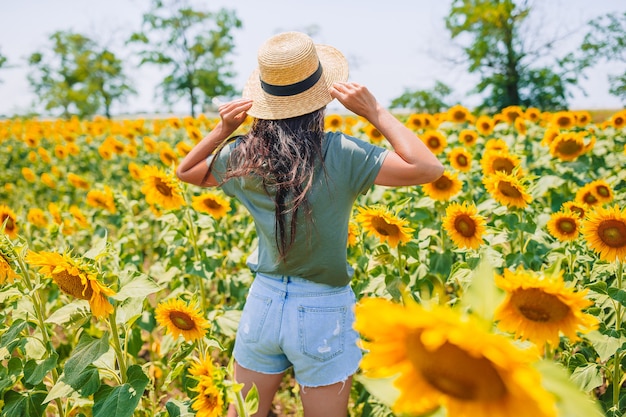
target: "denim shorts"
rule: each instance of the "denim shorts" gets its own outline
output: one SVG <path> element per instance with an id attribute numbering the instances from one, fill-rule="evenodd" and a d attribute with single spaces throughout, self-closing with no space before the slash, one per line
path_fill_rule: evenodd
<path id="1" fill-rule="evenodd" d="M 336 287 L 317 283 L 301 278 L 285 276 L 270 276 L 258 273 L 249 291 L 237 332 L 233 354 L 239 365 L 252 371 L 268 374 L 282 373 L 293 366 L 296 381 L 303 387 L 313 387 L 329 385 L 345 380 L 356 372 L 363 354 L 357 343 L 360 335 L 353 329 L 355 296 L 350 286 Z"/>

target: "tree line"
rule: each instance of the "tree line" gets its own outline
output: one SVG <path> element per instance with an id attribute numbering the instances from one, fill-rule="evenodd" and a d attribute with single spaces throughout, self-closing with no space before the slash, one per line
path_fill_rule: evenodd
<path id="1" fill-rule="evenodd" d="M 455 66 L 478 76 L 478 83 L 470 93 L 479 95 L 482 101 L 477 110 L 496 112 L 510 105 L 555 110 L 567 108 L 569 98 L 586 70 L 605 61 L 626 62 L 626 13 L 602 15 L 588 21 L 581 46 L 563 56 L 554 56 L 555 38 L 531 46 L 532 4 L 527 0 L 452 0 L 445 24 L 451 40 L 460 50 L 455 59 Z M 235 75 L 231 59 L 235 46 L 233 32 L 243 26 L 235 11 L 223 9 L 213 12 L 178 5 L 174 1 L 152 0 L 150 10 L 143 15 L 142 26 L 128 37 L 125 44 L 138 46 L 139 65 L 153 65 L 162 69 L 166 74 L 157 87 L 166 105 L 185 100 L 192 116 L 206 108 L 214 97 L 233 97 L 239 93 L 232 82 Z M 30 68 L 28 80 L 38 102 L 48 113 L 65 117 L 87 117 L 101 113 L 110 118 L 112 105 L 123 102 L 136 92 L 128 76 L 123 60 L 110 48 L 99 44 L 85 35 L 69 31 L 57 31 L 49 37 L 49 48 L 29 54 L 27 61 Z M 430 113 L 441 111 L 451 106 L 450 97 L 453 89 L 437 79 L 433 88 L 425 90 L 407 90 L 392 101 L 390 107 Z M 610 75 L 610 93 L 626 102 L 626 73 Z M 0 69 L 9 65 L 7 57 L 0 53 Z"/>

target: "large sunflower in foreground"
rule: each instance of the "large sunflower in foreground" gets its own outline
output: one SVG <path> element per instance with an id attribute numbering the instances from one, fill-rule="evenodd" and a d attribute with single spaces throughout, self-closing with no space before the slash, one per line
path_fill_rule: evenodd
<path id="1" fill-rule="evenodd" d="M 432 200 L 445 201 L 449 200 L 462 190 L 463 182 L 458 179 L 458 173 L 452 173 L 446 170 L 440 178 L 430 183 L 423 184 L 422 189 L 426 195 L 428 195 Z"/>
<path id="2" fill-rule="evenodd" d="M 457 203 L 451 203 L 446 209 L 446 214 L 443 220 L 443 226 L 446 231 L 454 243 L 461 248 L 477 249 L 483 242 L 483 235 L 486 229 L 485 224 L 485 220 L 482 216 L 478 215 L 476 207 L 466 201 L 461 204 Z"/>
<path id="3" fill-rule="evenodd" d="M 144 167 L 144 172 L 142 176 L 143 184 L 141 190 L 144 194 L 147 202 L 151 205 L 155 205 L 163 208 L 167 210 L 173 209 L 177 209 L 184 205 L 184 200 L 179 182 L 172 176 L 157 167 L 152 166 Z"/>
<path id="4" fill-rule="evenodd" d="M 400 242 L 406 243 L 411 239 L 414 229 L 408 226 L 408 221 L 400 218 L 381 206 L 375 206 L 371 207 L 358 207 L 359 212 L 355 219 L 368 234 L 376 237 L 382 242 L 386 242 L 392 247 L 397 247 Z"/>
<path id="5" fill-rule="evenodd" d="M 566 209 L 552 214 L 546 225 L 548 232 L 554 237 L 563 242 L 568 241 L 576 240 L 580 233 L 580 218 L 578 214 L 570 210 Z"/>
<path id="6" fill-rule="evenodd" d="M 210 214 L 212 216 L 217 219 L 221 218 L 228 213 L 231 207 L 229 201 L 215 193 L 204 193 L 200 195 L 192 197 L 192 206 L 196 211 Z"/>
<path id="7" fill-rule="evenodd" d="M 93 315 L 98 318 L 106 316 L 113 312 L 113 307 L 107 297 L 116 294 L 113 290 L 102 284 L 98 280 L 98 271 L 93 267 L 80 259 L 74 258 L 67 253 L 62 254 L 50 252 L 34 252 L 30 251 L 27 255 L 25 259 L 28 264 L 39 267 L 39 272 L 44 275 L 51 278 L 59 287 L 63 292 L 77 298 L 88 301 Z"/>
<path id="8" fill-rule="evenodd" d="M 532 197 L 526 190 L 526 188 L 519 178 L 513 174 L 510 175 L 500 171 L 496 171 L 496 172 L 483 178 L 483 182 L 487 190 L 495 200 L 508 207 L 525 208 L 532 201 Z"/>
<path id="9" fill-rule="evenodd" d="M 597 327 L 598 322 L 595 317 L 582 311 L 594 303 L 590 300 L 586 299 L 587 289 L 576 292 L 572 287 L 566 287 L 561 275 L 555 276 L 547 276 L 531 271 L 524 270 L 520 268 L 516 272 L 506 269 L 503 276 L 496 275 L 496 285 L 506 292 L 506 298 L 497 309 L 494 318 L 499 321 L 498 325 L 502 330 L 514 333 L 517 338 L 531 341 L 540 346 L 549 343 L 554 347 L 558 346 L 561 333 L 573 341 L 579 340 L 577 332 L 587 332 Z"/>
<path id="10" fill-rule="evenodd" d="M 0 231 L 4 224 L 4 233 L 12 239 L 17 237 L 18 233 L 17 218 L 15 212 L 9 207 L 5 205 L 0 205 Z"/>
<path id="11" fill-rule="evenodd" d="M 400 394 L 393 406 L 394 412 L 419 415 L 433 411 L 439 407 L 444 407 L 450 417 L 464 416 L 481 417 L 556 417 L 555 397 L 541 387 L 541 374 L 531 366 L 537 358 L 536 352 L 519 350 L 507 337 L 488 332 L 483 324 L 470 317 L 463 317 L 455 310 L 439 306 L 427 309 L 415 303 L 409 303 L 403 306 L 381 298 L 366 298 L 357 304 L 355 328 L 364 339 L 363 345 L 367 351 L 360 365 L 367 377 L 378 378 L 398 376 L 394 383 Z"/>
<path id="12" fill-rule="evenodd" d="M 204 318 L 201 312 L 198 308 L 190 307 L 183 301 L 179 299 L 173 298 L 159 304 L 155 311 L 155 318 L 160 325 L 166 328 L 166 332 L 170 334 L 175 338 L 182 336 L 187 341 L 192 341 L 200 339 L 204 337 L 209 326 L 209 322 Z"/>
<path id="13" fill-rule="evenodd" d="M 601 259 L 609 262 L 618 261 L 622 262 L 626 260 L 626 209 L 620 210 L 618 204 L 608 208 L 598 207 L 588 213 L 582 225 L 582 232 L 585 240 L 590 248 L 599 254 Z"/>

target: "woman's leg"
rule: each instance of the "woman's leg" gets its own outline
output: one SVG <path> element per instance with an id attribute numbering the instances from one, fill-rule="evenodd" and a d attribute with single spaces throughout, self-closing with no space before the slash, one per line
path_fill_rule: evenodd
<path id="1" fill-rule="evenodd" d="M 234 365 L 235 379 L 237 383 L 243 383 L 244 387 L 242 391 L 244 398 L 252 387 L 252 383 L 256 385 L 259 395 L 259 405 L 257 413 L 252 416 L 266 417 L 270 411 L 273 399 L 282 381 L 284 373 L 276 374 L 268 374 L 260 373 L 244 368 L 236 362 Z M 231 403 L 229 408 L 228 417 L 236 417 L 237 415 L 235 408 Z"/>
<path id="2" fill-rule="evenodd" d="M 314 387 L 302 387 L 300 391 L 305 417 L 345 417 L 347 414 L 348 403 L 351 391 L 352 377 L 350 377 L 345 381 L 326 386 Z"/>

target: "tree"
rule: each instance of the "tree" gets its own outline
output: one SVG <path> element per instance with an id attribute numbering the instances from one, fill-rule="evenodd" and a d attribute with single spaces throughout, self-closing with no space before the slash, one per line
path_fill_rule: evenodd
<path id="1" fill-rule="evenodd" d="M 576 58 L 571 54 L 568 58 L 578 63 L 581 70 L 594 66 L 603 61 L 614 61 L 626 63 L 626 11 L 622 14 L 607 14 L 596 18 L 588 22 L 589 29 L 583 40 L 580 49 L 580 56 Z M 623 74 L 609 76 L 610 88 L 610 93 L 618 97 L 626 104 L 626 72 Z"/>
<path id="2" fill-rule="evenodd" d="M 435 86 L 430 90 L 423 90 L 411 91 L 407 89 L 402 95 L 392 100 L 389 108 L 399 108 L 410 109 L 417 112 L 430 113 L 432 114 L 440 112 L 449 107 L 445 100 L 452 92 L 451 88 L 442 82 L 436 81 Z"/>
<path id="3" fill-rule="evenodd" d="M 528 1 L 521 1 L 519 7 L 514 0 L 453 0 L 450 12 L 445 21 L 452 39 L 462 43 L 462 50 L 470 73 L 477 73 L 481 78 L 474 92 L 487 94 L 481 107 L 496 111 L 511 105 L 540 107 L 547 110 L 552 110 L 567 107 L 567 85 L 577 85 L 577 77 L 567 77 L 565 70 L 559 73 L 549 67 L 532 67 L 535 63 L 548 58 L 556 40 L 552 39 L 537 47 L 529 49 L 528 33 L 523 31 L 531 10 Z M 550 66 L 559 71 L 559 66 Z"/>
<path id="4" fill-rule="evenodd" d="M 122 70 L 121 61 L 108 49 L 99 47 L 94 41 L 83 35 L 71 32 L 57 31 L 49 37 L 52 44 L 51 53 L 35 52 L 27 60 L 33 71 L 27 77 L 38 98 L 38 102 L 44 105 L 47 111 L 61 109 L 61 116 L 68 118 L 74 114 L 83 117 L 92 115 L 104 107 L 105 114 L 109 117 L 111 104 L 117 100 L 123 100 L 126 95 L 134 92 L 128 84 Z"/>
<path id="5" fill-rule="evenodd" d="M 4 66 L 5 66 L 7 62 L 7 58 L 1 52 L 0 55 L 0 69 Z M 0 80 L 1 83 L 3 81 L 1 80 Z"/>
<path id="6" fill-rule="evenodd" d="M 234 50 L 232 30 L 241 27 L 241 22 L 232 11 L 221 9 L 216 13 L 195 10 L 190 7 L 166 7 L 161 0 L 153 0 L 151 11 L 143 15 L 143 31 L 132 34 L 128 42 L 141 44 L 146 48 L 140 52 L 141 60 L 140 65 L 148 63 L 163 67 L 169 72 L 162 81 L 161 86 L 165 102 L 170 104 L 185 97 L 189 100 L 191 115 L 195 117 L 197 105 L 209 103 L 212 98 L 220 96 L 231 96 L 236 93 L 235 89 L 228 81 L 234 74 L 229 56 Z"/>

